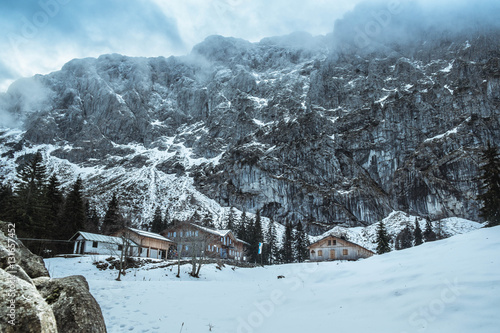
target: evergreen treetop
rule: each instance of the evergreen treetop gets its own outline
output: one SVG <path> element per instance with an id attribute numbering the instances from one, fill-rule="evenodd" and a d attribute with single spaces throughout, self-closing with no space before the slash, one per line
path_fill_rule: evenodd
<path id="1" fill-rule="evenodd" d="M 428 220 L 427 219 L 425 229 L 423 233 L 423 236 L 425 240 L 425 242 L 429 242 L 434 241 L 437 239 L 437 235 L 436 234 L 433 230 L 431 222 Z"/>
<path id="2" fill-rule="evenodd" d="M 13 204 L 13 210 L 11 214 L 14 223 L 18 223 L 18 236 L 31 237 L 39 238 L 45 236 L 47 228 L 47 216 L 49 213 L 49 207 L 46 200 L 45 195 L 47 179 L 46 176 L 46 168 L 43 162 L 42 152 L 38 151 L 21 167 L 17 175 L 17 186 L 14 193 Z"/>
<path id="3" fill-rule="evenodd" d="M 423 237 L 421 228 L 417 218 L 415 220 L 414 239 L 415 246 L 421 245 L 423 242 Z"/>
<path id="4" fill-rule="evenodd" d="M 390 244 L 390 238 L 387 232 L 384 224 L 381 220 L 378 225 L 377 234 L 377 254 L 383 254 L 391 251 Z"/>
<path id="5" fill-rule="evenodd" d="M 266 241 L 265 247 L 266 251 L 265 253 L 266 263 L 269 264 L 273 264 L 275 261 L 278 253 L 277 252 L 277 238 L 275 225 L 273 221 L 269 221 L 268 228 L 265 237 L 265 243 Z"/>
<path id="6" fill-rule="evenodd" d="M 309 254 L 308 247 L 310 244 L 309 239 L 306 233 L 304 232 L 303 227 L 301 222 L 299 222 L 297 226 L 294 239 L 295 247 L 295 256 L 298 262 L 302 262 L 309 258 Z"/>
<path id="7" fill-rule="evenodd" d="M 157 206 L 155 210 L 155 211 L 151 225 L 151 232 L 157 233 L 161 232 L 164 225 L 162 217 L 161 210 L 159 206 Z"/>
<path id="8" fill-rule="evenodd" d="M 64 207 L 63 214 L 63 218 L 60 225 L 60 235 L 61 239 L 68 239 L 75 234 L 75 233 L 84 229 L 85 222 L 86 218 L 85 213 L 85 202 L 83 196 L 83 186 L 82 179 L 78 177 L 67 196 Z"/>
<path id="9" fill-rule="evenodd" d="M 285 227 L 285 232 L 283 236 L 282 246 L 281 251 L 281 261 L 284 263 L 290 263 L 294 261 L 293 244 L 293 228 L 290 222 L 288 221 L 287 220 Z"/>
<path id="10" fill-rule="evenodd" d="M 224 228 L 228 230 L 233 230 L 231 231 L 236 232 L 235 228 L 235 224 L 234 207 L 231 207 L 228 214 L 225 226 Z"/>
<path id="11" fill-rule="evenodd" d="M 395 245 L 396 250 L 401 250 L 409 248 L 413 246 L 413 234 L 407 225 L 397 236 L 396 238 Z"/>
<path id="12" fill-rule="evenodd" d="M 480 193 L 477 199 L 482 202 L 482 206 L 480 209 L 481 217 L 488 221 L 488 227 L 500 225 L 500 156 L 496 147 L 492 146 L 489 141 L 487 146 L 481 153 L 482 164 L 479 169 L 482 173 L 480 178 L 482 183 L 480 187 Z"/>
<path id="13" fill-rule="evenodd" d="M 246 213 L 244 210 L 241 215 L 240 220 L 238 224 L 237 233 L 237 237 L 242 240 L 246 241 L 248 240 L 247 233 L 247 218 Z"/>
<path id="14" fill-rule="evenodd" d="M 102 223 L 101 232 L 106 235 L 110 235 L 122 229 L 125 225 L 124 220 L 119 211 L 119 202 L 116 193 L 113 193 L 112 199 L 109 201 L 108 208 L 105 215 Z"/>

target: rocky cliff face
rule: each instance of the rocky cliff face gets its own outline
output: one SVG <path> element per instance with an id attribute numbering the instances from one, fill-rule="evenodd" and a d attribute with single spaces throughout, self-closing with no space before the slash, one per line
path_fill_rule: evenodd
<path id="1" fill-rule="evenodd" d="M 395 209 L 434 218 L 454 216 L 478 220 L 478 208 L 474 198 L 478 192 L 478 151 L 488 140 L 497 144 L 500 139 L 499 109 L 500 97 L 500 30 L 480 28 L 454 32 L 424 27 L 403 41 L 395 39 L 375 39 L 368 47 L 358 47 L 345 25 L 337 24 L 337 33 L 324 37 L 312 37 L 303 33 L 265 39 L 258 43 L 217 36 L 209 37 L 185 57 L 133 58 L 117 55 L 104 55 L 96 59 L 74 59 L 57 72 L 16 82 L 1 98 L 0 106 L 24 119 L 24 131 L 3 131 L 1 136 L 4 172 L 11 179 L 13 169 L 24 153 L 42 149 L 49 160 L 49 170 L 58 172 L 68 181 L 81 173 L 89 190 L 103 208 L 112 191 L 119 191 L 137 222 L 150 218 L 156 204 L 170 206 L 180 218 L 198 208 L 220 218 L 228 206 L 252 212 L 261 209 L 263 215 L 281 221 L 285 219 L 326 223 L 343 222 L 352 226 L 377 222 Z"/>
<path id="2" fill-rule="evenodd" d="M 100 307 L 89 291 L 88 283 L 83 276 L 73 276 L 57 279 L 51 279 L 42 259 L 32 253 L 13 235 L 15 226 L 0 220 L 0 312 L 1 316 L 0 325 L 0 331 L 8 333 L 27 332 L 55 333 L 60 332 L 87 332 L 106 333 L 106 328 Z"/>

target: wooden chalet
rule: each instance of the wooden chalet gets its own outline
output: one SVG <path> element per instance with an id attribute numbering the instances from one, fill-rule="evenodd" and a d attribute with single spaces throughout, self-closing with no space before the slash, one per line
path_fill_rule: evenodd
<path id="1" fill-rule="evenodd" d="M 321 261 L 344 260 L 357 260 L 361 258 L 367 258 L 373 256 L 375 253 L 357 244 L 351 242 L 332 235 L 328 235 L 312 244 L 308 247 L 310 255 L 310 259 L 313 261 Z"/>
<path id="2" fill-rule="evenodd" d="M 119 237 L 109 236 L 80 231 L 70 238 L 70 241 L 74 241 L 74 247 L 73 254 L 85 254 L 108 255 L 120 255 L 120 254 L 125 244 L 128 249 L 128 255 L 133 256 L 137 255 L 139 247 L 138 244 L 130 240 Z"/>
<path id="3" fill-rule="evenodd" d="M 174 242 L 170 240 L 159 234 L 138 229 L 128 227 L 116 233 L 115 236 L 123 236 L 129 239 L 138 244 L 138 255 L 136 256 L 158 259 L 166 259 L 168 253 L 171 246 L 175 246 Z"/>
<path id="4" fill-rule="evenodd" d="M 250 244 L 237 238 L 231 230 L 218 230 L 187 222 L 185 223 L 180 223 L 170 228 L 165 230 L 162 234 L 177 243 L 177 251 L 182 256 L 202 255 L 213 258 L 230 259 L 246 261 L 246 247 Z"/>

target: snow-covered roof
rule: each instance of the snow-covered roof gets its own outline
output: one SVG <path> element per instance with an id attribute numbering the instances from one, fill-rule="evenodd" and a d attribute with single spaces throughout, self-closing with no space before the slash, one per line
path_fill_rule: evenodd
<path id="1" fill-rule="evenodd" d="M 192 223 L 192 225 L 209 233 L 219 236 L 223 237 L 227 235 L 229 233 L 233 231 L 229 230 L 221 230 L 213 229 L 206 227 L 202 226 Z"/>
<path id="2" fill-rule="evenodd" d="M 129 227 L 126 229 L 128 229 L 137 234 L 144 237 L 147 237 L 156 239 L 169 242 L 174 242 L 169 239 L 159 234 L 142 230 Z"/>
<path id="3" fill-rule="evenodd" d="M 229 233 L 233 234 L 233 237 L 239 242 L 249 245 L 250 244 L 236 237 L 232 231 L 233 230 L 228 229 L 220 230 L 210 228 L 201 226 L 193 223 L 190 223 L 194 226 L 200 229 L 217 236 L 224 237 L 228 235 Z"/>
<path id="4" fill-rule="evenodd" d="M 80 231 L 70 238 L 70 240 L 76 240 L 79 234 L 84 240 L 89 241 L 95 241 L 103 243 L 107 243 L 121 245 L 123 244 L 123 241 L 121 237 L 111 236 Z M 130 240 L 129 241 L 133 244 L 131 245 L 136 246 L 140 246 L 134 242 Z"/>

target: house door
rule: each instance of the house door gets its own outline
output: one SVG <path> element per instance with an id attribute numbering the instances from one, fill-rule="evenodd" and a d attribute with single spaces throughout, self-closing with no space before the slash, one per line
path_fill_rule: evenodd
<path id="1" fill-rule="evenodd" d="M 333 260 L 335 259 L 335 250 L 330 250 L 330 259 Z"/>

